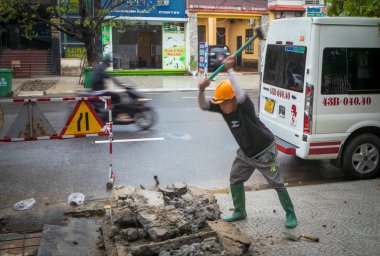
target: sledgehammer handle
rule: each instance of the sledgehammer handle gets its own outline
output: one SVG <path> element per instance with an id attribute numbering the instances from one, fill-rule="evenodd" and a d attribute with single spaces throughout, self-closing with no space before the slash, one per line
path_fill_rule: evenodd
<path id="1" fill-rule="evenodd" d="M 259 39 L 263 39 L 263 35 L 261 30 L 262 29 L 259 28 L 255 29 L 256 33 L 256 35 L 252 37 L 242 46 L 231 56 L 235 57 L 239 56 L 238 55 L 242 53 L 242 51 L 258 37 Z M 224 62 L 220 67 L 211 74 L 207 79 L 208 80 L 210 80 L 214 78 L 220 71 L 224 69 L 225 65 Z"/>
<path id="2" fill-rule="evenodd" d="M 314 242 L 319 242 L 319 238 L 311 235 L 303 235 L 299 236 L 302 237 Z"/>

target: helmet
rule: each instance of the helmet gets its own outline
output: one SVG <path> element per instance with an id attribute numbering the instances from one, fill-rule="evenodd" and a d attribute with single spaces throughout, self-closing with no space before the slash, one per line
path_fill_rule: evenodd
<path id="1" fill-rule="evenodd" d="M 111 63 L 112 61 L 112 59 L 110 55 L 104 55 L 102 58 L 102 62 L 105 63 Z"/>
<path id="2" fill-rule="evenodd" d="M 227 100 L 231 99 L 235 97 L 235 94 L 233 90 L 232 91 L 232 86 L 230 80 L 225 80 L 221 82 L 220 82 L 216 88 L 215 92 L 211 101 L 214 104 L 220 104 Z"/>

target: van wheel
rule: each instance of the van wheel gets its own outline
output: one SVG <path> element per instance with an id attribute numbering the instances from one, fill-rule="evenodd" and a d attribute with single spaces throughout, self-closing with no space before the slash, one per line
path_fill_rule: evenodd
<path id="1" fill-rule="evenodd" d="M 379 161 L 380 157 L 380 138 L 372 134 L 363 134 L 358 136 L 351 140 L 344 151 L 343 159 L 342 168 L 346 175 L 356 178 L 361 179 L 367 179 L 376 177 L 380 170 L 380 165 Z"/>

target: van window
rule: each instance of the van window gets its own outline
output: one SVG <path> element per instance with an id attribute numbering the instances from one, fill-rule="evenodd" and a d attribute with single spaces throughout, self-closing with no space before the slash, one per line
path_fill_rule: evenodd
<path id="1" fill-rule="evenodd" d="M 380 92 L 380 62 L 378 61 L 380 58 L 380 48 L 325 48 L 323 52 L 322 71 L 322 79 L 321 94 L 355 94 Z"/>
<path id="2" fill-rule="evenodd" d="M 266 57 L 265 61 L 264 74 L 263 82 L 268 84 L 282 88 L 298 92 L 303 92 L 304 82 L 305 65 L 306 57 L 306 47 L 302 46 L 284 45 L 267 45 Z"/>

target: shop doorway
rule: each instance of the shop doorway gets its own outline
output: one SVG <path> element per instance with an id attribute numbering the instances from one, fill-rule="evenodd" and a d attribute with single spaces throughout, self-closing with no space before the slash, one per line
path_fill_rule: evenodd
<path id="1" fill-rule="evenodd" d="M 113 48 L 114 69 L 162 69 L 162 24 L 157 25 L 153 24 L 136 24 L 132 25 L 126 24 L 125 28 L 121 29 L 113 28 L 112 34 Z"/>
<path id="2" fill-rule="evenodd" d="M 204 25 L 198 25 L 198 46 L 200 42 L 206 42 L 206 26 Z"/>
<path id="3" fill-rule="evenodd" d="M 225 40 L 226 34 L 226 29 L 224 28 L 217 28 L 217 33 L 216 38 L 217 40 L 217 44 L 221 45 L 225 45 L 226 43 L 226 38 Z"/>
<path id="4" fill-rule="evenodd" d="M 240 49 L 242 46 L 242 36 L 237 36 L 236 45 L 237 45 L 237 49 Z M 239 54 L 237 57 L 236 63 L 238 67 L 241 67 L 242 63 L 242 54 Z"/>

